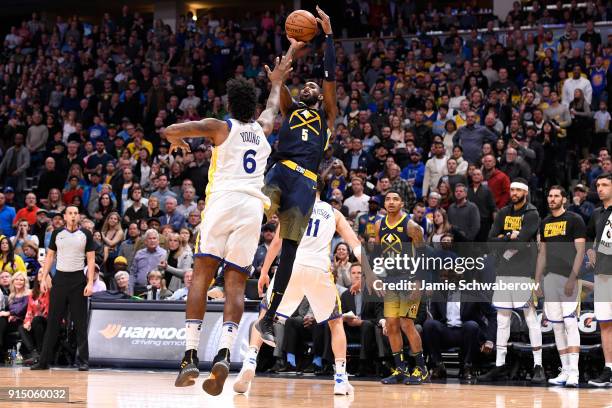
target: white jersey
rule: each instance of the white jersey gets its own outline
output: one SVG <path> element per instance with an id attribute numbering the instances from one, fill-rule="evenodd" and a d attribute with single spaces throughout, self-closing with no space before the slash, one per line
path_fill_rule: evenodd
<path id="1" fill-rule="evenodd" d="M 255 196 L 261 199 L 265 206 L 269 206 L 270 200 L 261 191 L 264 184 L 264 172 L 271 149 L 261 125 L 257 122 L 244 123 L 230 118 L 227 122 L 230 129 L 227 139 L 220 145 L 213 148 L 211 162 L 208 175 L 209 180 L 206 190 L 207 199 L 213 193 L 224 191 L 243 192 Z"/>
<path id="2" fill-rule="evenodd" d="M 336 231 L 336 221 L 334 211 L 331 205 L 321 200 L 317 200 L 314 205 L 310 220 L 307 228 L 301 240 L 296 253 L 295 263 L 302 265 L 319 268 L 328 271 L 331 265 L 330 255 L 331 251 L 331 242 Z"/>

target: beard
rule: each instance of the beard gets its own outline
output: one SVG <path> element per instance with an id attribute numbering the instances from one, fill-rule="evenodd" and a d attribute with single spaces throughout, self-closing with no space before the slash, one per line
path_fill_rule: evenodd
<path id="1" fill-rule="evenodd" d="M 557 210 L 563 207 L 563 204 L 561 203 L 556 203 L 550 204 L 549 202 L 549 209 L 553 211 L 556 210 Z"/>
<path id="2" fill-rule="evenodd" d="M 300 102 L 301 102 L 310 107 L 311 106 L 315 105 L 318 101 L 318 97 L 315 96 L 311 94 L 311 95 L 307 97 L 303 96 L 300 96 Z"/>
<path id="3" fill-rule="evenodd" d="M 522 196 L 513 196 L 512 195 L 511 200 L 513 204 L 518 204 L 526 200 L 526 194 Z"/>

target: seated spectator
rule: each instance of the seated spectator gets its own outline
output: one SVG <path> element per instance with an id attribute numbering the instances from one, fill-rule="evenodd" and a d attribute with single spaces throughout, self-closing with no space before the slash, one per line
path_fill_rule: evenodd
<path id="1" fill-rule="evenodd" d="M 12 275 L 7 271 L 0 271 L 0 290 L 7 298 L 10 293 L 10 284 Z"/>
<path id="2" fill-rule="evenodd" d="M 171 296 L 173 292 L 167 289 L 163 273 L 157 270 L 151 270 L 147 275 L 147 291 L 138 296 L 148 300 L 164 300 Z"/>
<path id="3" fill-rule="evenodd" d="M 165 203 L 165 214 L 158 218 L 162 225 L 171 225 L 174 231 L 179 231 L 181 227 L 185 224 L 185 219 L 183 215 L 177 210 L 177 199 L 174 197 L 167 197 Z"/>
<path id="4" fill-rule="evenodd" d="M 98 206 L 93 216 L 95 223 L 96 230 L 101 230 L 106 221 L 107 217 L 112 213 L 116 211 L 115 205 L 109 192 L 101 192 L 98 201 Z"/>
<path id="5" fill-rule="evenodd" d="M 179 233 L 171 233 L 167 240 L 167 244 L 168 254 L 166 259 L 161 261 L 159 267 L 160 271 L 164 272 L 165 278 L 165 284 L 171 291 L 175 291 L 183 286 L 183 280 L 185 273 L 193 267 L 193 254 L 191 248 L 187 245 L 181 243 Z"/>
<path id="6" fill-rule="evenodd" d="M 461 347 L 460 355 L 463 359 L 461 380 L 472 382 L 474 378 L 472 366 L 479 352 L 492 353 L 496 337 L 497 323 L 495 311 L 490 303 L 466 301 L 462 301 L 462 292 L 456 291 L 444 293 L 444 301 L 431 302 L 431 313 L 433 318 L 425 321 L 423 327 L 423 344 L 431 362 L 435 367 L 432 375 L 436 378 L 446 378 L 446 369 L 442 361 L 441 353 L 450 348 L 455 347 Z M 460 277 L 452 271 L 445 270 L 441 275 L 442 281 L 458 281 Z"/>
<path id="7" fill-rule="evenodd" d="M 20 336 L 26 348 L 30 353 L 29 358 L 23 362 L 26 365 L 31 365 L 38 362 L 39 355 L 39 351 L 42 350 L 44 335 L 47 324 L 47 320 L 49 308 L 49 301 L 50 289 L 52 285 L 51 276 L 48 274 L 46 278 L 47 289 L 44 293 L 40 289 L 40 283 L 39 279 L 34 279 L 33 287 L 28 298 L 27 309 L 23 324 L 19 329 Z"/>
<path id="8" fill-rule="evenodd" d="M 358 214 L 368 211 L 368 203 L 370 197 L 364 193 L 363 180 L 357 177 L 353 177 L 351 180 L 352 190 L 352 195 L 344 201 L 344 205 L 348 208 L 349 214 L 349 219 L 354 220 Z"/>
<path id="9" fill-rule="evenodd" d="M 52 212 L 62 212 L 65 208 L 64 202 L 62 200 L 62 196 L 60 190 L 56 188 L 53 188 L 49 190 L 47 198 L 41 201 L 45 210 Z"/>
<path id="10" fill-rule="evenodd" d="M 197 209 L 197 202 L 195 201 L 196 193 L 196 189 L 192 186 L 188 186 L 183 188 L 182 204 L 177 207 L 177 211 L 187 220 L 191 212 Z"/>
<path id="11" fill-rule="evenodd" d="M 26 241 L 23 246 L 23 253 L 22 258 L 25 265 L 28 278 L 31 282 L 35 281 L 41 266 L 38 260 L 38 246 L 35 242 L 31 241 Z"/>
<path id="12" fill-rule="evenodd" d="M 160 209 L 160 202 L 158 197 L 153 195 L 152 194 L 149 198 L 147 209 L 148 214 L 147 215 L 147 219 L 151 219 L 153 218 L 157 219 L 161 217 L 166 214 Z"/>
<path id="13" fill-rule="evenodd" d="M 8 272 L 12 275 L 18 272 L 26 273 L 27 271 L 24 261 L 20 255 L 16 254 L 12 242 L 6 237 L 2 237 L 0 240 L 0 271 L 4 271 Z"/>
<path id="14" fill-rule="evenodd" d="M 254 259 L 252 264 L 255 269 L 251 278 L 259 278 L 261 271 L 267 252 L 276 232 L 276 226 L 272 224 L 268 223 L 263 226 L 261 230 L 261 242 L 258 247 L 255 254 Z"/>
<path id="15" fill-rule="evenodd" d="M 334 247 L 333 258 L 333 262 L 332 266 L 333 272 L 336 278 L 335 280 L 337 284 L 348 289 L 352 284 L 350 273 L 350 269 L 351 265 L 350 258 L 350 249 L 348 245 L 344 242 L 340 242 Z"/>
<path id="16" fill-rule="evenodd" d="M 383 315 L 381 302 L 368 302 L 361 291 L 361 275 L 362 277 L 361 265 L 356 263 L 351 265 L 350 272 L 352 283 L 351 289 L 344 292 L 341 296 L 341 301 L 345 333 L 347 338 L 347 343 L 353 343 L 357 342 L 361 345 L 359 356 L 359 367 L 358 371 L 359 375 L 368 375 L 368 367 L 373 360 L 376 347 L 375 330 L 377 323 Z M 351 312 L 351 316 L 346 314 Z"/>
<path id="17" fill-rule="evenodd" d="M 72 204 L 75 197 L 79 197 L 82 201 L 84 189 L 80 186 L 79 181 L 80 181 L 78 176 L 73 175 L 68 178 L 68 186 L 64 189 L 63 194 L 63 202 L 65 203 Z"/>
<path id="18" fill-rule="evenodd" d="M 104 223 L 101 230 L 102 241 L 104 245 L 105 259 L 107 259 L 109 263 L 112 263 L 117 255 L 119 246 L 124 238 L 124 232 L 121 226 L 119 212 L 111 212 Z"/>
<path id="19" fill-rule="evenodd" d="M 102 292 L 108 290 L 104 281 L 100 279 L 100 268 L 96 263 L 94 270 L 94 281 L 92 289 L 93 293 Z M 87 268 L 85 268 L 84 272 L 86 275 L 87 271 Z"/>
<path id="20" fill-rule="evenodd" d="M 25 272 L 17 272 L 11 277 L 10 290 L 10 294 L 8 295 L 7 310 L 0 312 L 0 350 L 4 350 L 3 345 L 7 333 L 12 332 L 17 332 L 22 325 L 26 315 L 30 292 L 28 279 Z"/>
<path id="21" fill-rule="evenodd" d="M 130 280 L 130 276 L 128 272 L 124 270 L 122 270 L 115 273 L 114 278 L 116 287 L 118 291 L 127 295 L 132 296 L 133 291 L 131 287 Z"/>
<path id="22" fill-rule="evenodd" d="M 184 286 L 178 289 L 168 298 L 165 300 L 175 300 L 186 301 L 188 295 L 189 289 L 192 283 L 193 279 L 193 269 L 188 269 L 185 273 L 183 278 L 184 282 Z"/>

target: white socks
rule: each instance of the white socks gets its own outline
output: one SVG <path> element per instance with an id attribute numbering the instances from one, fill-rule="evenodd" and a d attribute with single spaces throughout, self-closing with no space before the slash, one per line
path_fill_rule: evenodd
<path id="1" fill-rule="evenodd" d="M 230 321 L 228 321 L 223 323 L 222 328 L 221 336 L 219 341 L 218 350 L 226 348 L 231 351 L 233 345 L 237 336 L 238 332 L 238 324 Z"/>
<path id="2" fill-rule="evenodd" d="M 342 358 L 338 358 L 340 359 L 335 359 L 335 369 L 336 375 L 341 376 L 346 376 L 346 359 Z"/>
<path id="3" fill-rule="evenodd" d="M 257 365 L 257 357 L 259 349 L 255 346 L 250 346 L 247 351 L 243 362 L 243 365 L 248 365 L 254 367 Z"/>
<path id="4" fill-rule="evenodd" d="M 564 354 L 560 354 L 560 358 L 562 367 L 562 369 L 566 371 L 569 370 L 570 366 L 569 352 Z"/>
<path id="5" fill-rule="evenodd" d="M 496 351 L 496 366 L 504 366 L 507 352 L 507 342 L 510 336 L 510 332 L 511 310 L 503 310 L 499 309 L 497 313 L 497 334 L 496 338 L 497 342 Z"/>
<path id="6" fill-rule="evenodd" d="M 579 371 L 579 353 L 568 353 L 568 361 L 569 365 L 568 366 L 569 370 L 571 370 L 577 372 Z"/>
<path id="7" fill-rule="evenodd" d="M 186 351 L 191 350 L 198 350 L 200 339 L 200 335 L 202 324 L 202 320 L 196 319 L 185 319 L 186 335 L 186 340 L 185 345 Z"/>
<path id="8" fill-rule="evenodd" d="M 542 351 L 541 349 L 539 350 L 533 350 L 534 366 L 542 366 Z"/>

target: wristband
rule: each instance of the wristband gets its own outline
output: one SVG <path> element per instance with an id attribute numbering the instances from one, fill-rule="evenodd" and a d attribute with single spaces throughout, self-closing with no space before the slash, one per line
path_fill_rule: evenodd
<path id="1" fill-rule="evenodd" d="M 330 34 L 325 36 L 325 44 L 326 44 L 323 61 L 324 69 L 324 81 L 334 82 L 335 80 L 336 57 L 333 39 L 333 35 Z"/>

